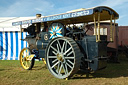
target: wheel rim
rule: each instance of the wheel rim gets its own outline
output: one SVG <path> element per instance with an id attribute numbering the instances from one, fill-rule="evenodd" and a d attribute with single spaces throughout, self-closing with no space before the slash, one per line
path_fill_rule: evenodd
<path id="1" fill-rule="evenodd" d="M 66 39 L 62 38 L 57 38 L 59 39 L 54 39 L 50 44 L 47 49 L 47 56 L 46 54 L 47 58 L 47 65 L 51 73 L 56 77 L 62 79 L 62 78 L 66 78 L 72 75 L 75 67 L 74 67 L 76 63 L 75 57 L 76 55 L 73 48 L 71 43 Z M 77 69 L 79 69 L 78 67 Z"/>
<path id="2" fill-rule="evenodd" d="M 29 49 L 27 48 L 25 48 L 21 50 L 20 55 L 20 60 L 21 66 L 25 69 L 30 69 L 30 68 L 32 61 L 31 61 L 33 57 L 31 54 Z"/>

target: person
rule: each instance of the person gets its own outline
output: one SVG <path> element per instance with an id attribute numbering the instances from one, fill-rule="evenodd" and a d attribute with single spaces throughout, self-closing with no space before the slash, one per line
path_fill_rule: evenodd
<path id="1" fill-rule="evenodd" d="M 30 36 L 32 35 L 36 36 L 35 27 L 33 23 L 32 25 L 31 25 L 28 27 L 26 27 L 28 28 L 23 31 L 27 31 Z"/>

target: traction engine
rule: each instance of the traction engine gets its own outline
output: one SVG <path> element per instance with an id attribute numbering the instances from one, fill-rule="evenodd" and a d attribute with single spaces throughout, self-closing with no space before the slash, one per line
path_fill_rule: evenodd
<path id="1" fill-rule="evenodd" d="M 22 49 L 21 53 L 20 54 L 20 62 L 23 68 L 27 70 L 31 70 L 34 65 L 35 59 L 39 59 L 42 58 L 51 74 L 57 78 L 62 79 L 70 77 L 77 72 L 81 70 L 90 72 L 105 68 L 107 65 L 107 44 L 113 42 L 114 28 L 112 28 L 112 22 L 118 19 L 119 15 L 112 9 L 108 7 L 102 6 L 98 6 L 100 7 L 93 7 L 95 8 L 77 10 L 69 12 L 62 14 L 44 17 L 39 16 L 35 19 L 29 20 L 28 21 L 14 22 L 13 25 L 16 25 L 29 24 L 29 27 L 21 30 L 28 33 L 28 34 L 25 39 L 21 39 L 28 42 L 29 47 L 27 48 Z M 109 41 L 107 35 L 101 35 L 100 26 L 100 22 L 102 21 L 106 21 L 106 20 L 110 21 L 110 34 Z M 87 32 L 92 29 L 94 29 L 94 34 L 90 36 L 90 35 L 87 34 Z M 94 27 L 89 26 L 90 22 L 92 24 L 93 22 L 94 26 Z"/>

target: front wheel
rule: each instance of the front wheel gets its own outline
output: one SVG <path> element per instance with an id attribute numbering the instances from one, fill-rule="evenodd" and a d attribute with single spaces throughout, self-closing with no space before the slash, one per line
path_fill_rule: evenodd
<path id="1" fill-rule="evenodd" d="M 48 68 L 51 73 L 51 74 L 60 79 L 63 79 L 71 76 L 77 72 L 79 70 L 81 61 L 81 53 L 79 48 L 77 44 L 73 39 L 65 37 L 59 37 L 61 38 L 56 38 L 50 41 L 50 42 L 47 47 L 46 52 L 46 60 L 47 64 L 46 62 Z"/>
<path id="2" fill-rule="evenodd" d="M 20 53 L 20 63 L 22 67 L 26 70 L 31 70 L 33 67 L 35 62 L 34 55 L 35 54 L 31 54 L 30 50 L 27 48 L 23 48 Z"/>

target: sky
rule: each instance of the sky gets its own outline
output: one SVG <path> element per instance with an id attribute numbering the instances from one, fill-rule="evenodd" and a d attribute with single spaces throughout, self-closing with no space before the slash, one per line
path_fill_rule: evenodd
<path id="1" fill-rule="evenodd" d="M 56 14 L 64 13 L 68 11 L 70 11 L 75 9 L 86 8 L 90 8 L 98 6 L 107 6 L 115 10 L 119 15 L 119 20 L 118 18 L 117 22 L 119 25 L 120 26 L 128 26 L 128 0 L 0 0 L 0 17 L 30 17 L 34 16 L 39 13 L 43 15 L 44 16 L 46 16 Z"/>

